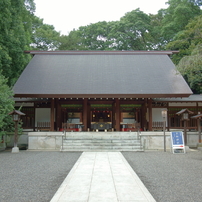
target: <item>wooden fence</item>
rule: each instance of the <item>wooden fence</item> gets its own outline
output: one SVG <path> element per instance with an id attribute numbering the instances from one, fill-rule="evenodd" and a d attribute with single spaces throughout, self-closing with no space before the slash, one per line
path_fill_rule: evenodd
<path id="1" fill-rule="evenodd" d="M 162 122 L 156 121 L 158 122 L 152 122 L 152 130 L 163 130 L 163 122 Z"/>
<path id="2" fill-rule="evenodd" d="M 50 124 L 50 122 L 37 122 L 37 131 L 50 131 L 51 127 Z"/>

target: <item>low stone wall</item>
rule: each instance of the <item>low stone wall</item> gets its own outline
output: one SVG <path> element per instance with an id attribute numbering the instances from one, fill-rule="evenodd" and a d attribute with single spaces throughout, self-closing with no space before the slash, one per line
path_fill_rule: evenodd
<path id="1" fill-rule="evenodd" d="M 145 132 L 141 132 L 142 145 L 143 144 L 145 148 L 145 150 L 163 150 L 164 148 L 164 136 L 163 131 L 152 131 L 154 132 L 147 131 L 149 132 L 143 131 Z M 194 132 L 188 132 L 187 135 L 187 146 L 192 147 L 197 147 L 198 143 L 198 132 L 196 131 Z M 171 149 L 171 143 L 170 132 L 165 132 L 166 138 L 166 148 L 167 150 Z"/>
<path id="2" fill-rule="evenodd" d="M 61 132 L 29 132 L 28 135 L 28 149 L 31 150 L 57 150 L 59 151 L 61 147 L 62 143 L 62 139 L 63 133 Z"/>
<path id="3" fill-rule="evenodd" d="M 62 136 L 64 136 L 65 135 L 61 132 L 29 132 L 28 135 L 28 149 L 31 150 L 57 150 L 59 151 L 62 145 Z M 163 150 L 164 148 L 164 136 L 163 131 L 144 131 L 140 133 L 142 144 L 143 145 L 144 145 L 145 150 Z M 67 132 L 66 134 L 67 136 L 76 138 L 76 136 L 92 138 L 101 137 L 105 138 L 105 132 Z M 192 147 L 197 147 L 198 141 L 198 132 L 188 132 L 187 142 L 187 146 Z M 107 134 L 111 134 L 111 138 L 118 136 L 130 135 L 137 134 L 137 132 L 107 132 Z M 170 151 L 171 145 L 170 132 L 166 132 L 166 149 Z"/>
<path id="4" fill-rule="evenodd" d="M 28 133 L 26 132 L 20 135 L 18 135 L 18 146 L 19 148 L 23 147 L 27 147 L 28 145 Z M 14 145 L 14 134 L 12 133 L 13 134 L 8 134 L 5 136 L 5 140 L 7 148 L 12 148 Z"/>

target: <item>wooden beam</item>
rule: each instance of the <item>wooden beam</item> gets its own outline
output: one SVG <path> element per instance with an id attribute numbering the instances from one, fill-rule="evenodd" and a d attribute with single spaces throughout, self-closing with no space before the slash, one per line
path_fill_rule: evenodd
<path id="1" fill-rule="evenodd" d="M 116 98 L 115 101 L 115 129 L 116 131 L 120 131 L 120 103 L 119 99 Z"/>
<path id="2" fill-rule="evenodd" d="M 150 99 L 148 100 L 148 104 L 149 118 L 149 123 L 148 130 L 151 131 L 152 131 L 152 100 Z"/>
<path id="3" fill-rule="evenodd" d="M 90 105 L 91 104 L 87 103 L 87 130 L 89 128 L 90 130 L 91 126 L 91 120 L 92 116 L 91 118 L 92 114 L 91 116 L 91 110 Z"/>
<path id="4" fill-rule="evenodd" d="M 170 131 L 170 112 L 169 114 L 170 110 L 169 105 L 167 108 L 167 131 Z"/>
<path id="5" fill-rule="evenodd" d="M 83 130 L 86 131 L 87 131 L 87 122 L 88 118 L 87 120 L 88 113 L 87 115 L 88 109 L 87 107 L 88 101 L 86 97 L 83 101 L 83 126 L 84 124 Z"/>
<path id="6" fill-rule="evenodd" d="M 50 127 L 51 125 L 50 130 L 53 131 L 54 131 L 54 109 L 55 105 L 54 107 L 55 103 L 54 99 L 52 99 L 51 102 L 51 109 L 50 122 Z"/>
<path id="7" fill-rule="evenodd" d="M 146 115 L 147 110 L 146 105 L 147 104 L 146 101 L 147 100 L 145 100 L 142 106 L 141 113 L 141 120 L 140 118 L 141 122 L 141 127 L 143 130 L 147 130 L 147 126 Z"/>
<path id="8" fill-rule="evenodd" d="M 59 131 L 61 127 L 62 129 L 62 123 L 61 116 L 62 118 L 61 110 L 61 106 L 58 99 L 56 99 L 56 104 L 55 102 L 56 106 L 56 113 L 55 111 L 56 115 L 55 113 L 56 117 L 56 129 L 58 130 L 59 128 Z"/>
<path id="9" fill-rule="evenodd" d="M 112 128 L 115 129 L 115 121 L 116 123 L 115 118 L 115 104 L 116 106 L 115 101 L 112 105 L 112 118 L 111 116 L 112 120 Z"/>
<path id="10" fill-rule="evenodd" d="M 91 104 L 113 104 L 114 101 L 112 100 L 101 100 L 103 101 L 97 100 L 89 100 L 88 103 Z"/>

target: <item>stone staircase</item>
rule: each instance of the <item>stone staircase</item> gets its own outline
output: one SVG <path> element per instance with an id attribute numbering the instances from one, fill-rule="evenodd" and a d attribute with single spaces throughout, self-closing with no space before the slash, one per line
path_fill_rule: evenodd
<path id="1" fill-rule="evenodd" d="M 141 143 L 141 139 L 137 132 L 66 132 L 66 135 L 64 135 L 62 145 L 61 147 L 61 151 L 144 151 L 142 146 Z"/>

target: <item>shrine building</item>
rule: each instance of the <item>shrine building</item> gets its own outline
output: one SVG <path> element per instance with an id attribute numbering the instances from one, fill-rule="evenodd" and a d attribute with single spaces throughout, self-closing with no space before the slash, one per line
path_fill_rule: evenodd
<path id="1" fill-rule="evenodd" d="M 167 122 L 167 128 L 180 127 L 180 121 L 176 114 L 182 107 L 188 107 L 197 114 L 202 108 L 202 100 L 198 97 L 194 97 L 191 90 L 182 76 L 177 70 L 171 59 L 172 54 L 177 54 L 177 51 L 28 51 L 24 52 L 33 56 L 31 60 L 20 76 L 13 88 L 16 102 L 16 107 L 22 106 L 22 112 L 26 114 L 23 118 L 23 128 L 35 131 L 43 130 L 56 131 L 60 131 L 67 122 L 67 130 L 78 131 L 121 131 L 136 130 L 151 131 L 159 127 L 157 122 L 161 122 L 161 111 L 166 109 L 168 113 Z"/>

